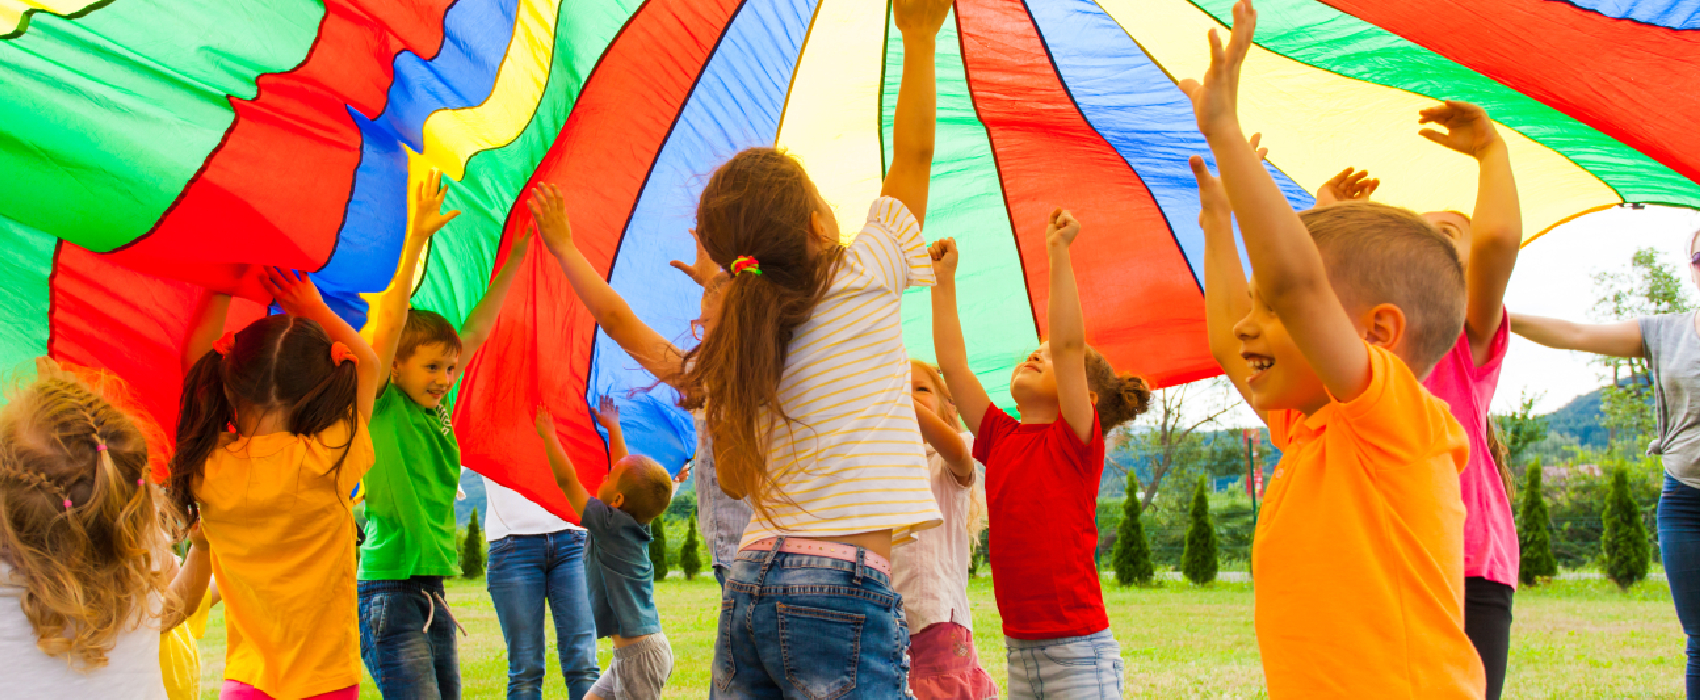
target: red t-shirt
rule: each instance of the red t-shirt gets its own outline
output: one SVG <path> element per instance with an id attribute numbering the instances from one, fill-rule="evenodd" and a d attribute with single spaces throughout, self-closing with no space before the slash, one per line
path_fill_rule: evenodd
<path id="1" fill-rule="evenodd" d="M 1109 628 L 1095 558 L 1098 534 L 1095 522 L 1097 496 L 1105 457 L 1105 444 L 1094 413 L 1089 442 L 1082 442 L 1063 419 L 1049 424 L 1022 425 L 993 405 L 985 413 L 974 441 L 974 457 L 986 467 L 986 484 L 990 521 L 989 560 L 994 574 L 994 588 L 1005 635 L 1017 639 L 1051 639 L 1093 634 Z"/>

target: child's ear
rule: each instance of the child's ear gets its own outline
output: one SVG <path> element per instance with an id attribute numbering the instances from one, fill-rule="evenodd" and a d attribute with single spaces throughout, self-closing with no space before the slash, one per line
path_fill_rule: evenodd
<path id="1" fill-rule="evenodd" d="M 623 493 L 617 493 L 612 496 L 611 500 L 605 504 L 612 508 L 619 509 L 623 504 L 625 499 Z"/>
<path id="2" fill-rule="evenodd" d="M 1363 316 L 1363 337 L 1366 342 L 1398 353 L 1402 348 L 1406 327 L 1406 316 L 1398 306 L 1388 303 L 1383 303 L 1370 308 Z"/>

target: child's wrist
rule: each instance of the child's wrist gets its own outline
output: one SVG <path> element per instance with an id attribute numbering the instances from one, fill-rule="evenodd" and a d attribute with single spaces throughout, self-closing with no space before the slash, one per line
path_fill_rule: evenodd
<path id="1" fill-rule="evenodd" d="M 1496 136 L 1492 141 L 1476 152 L 1475 157 L 1478 161 L 1485 161 L 1491 158 L 1508 156 L 1508 146 L 1504 139 Z"/>
<path id="2" fill-rule="evenodd" d="M 936 44 L 936 30 L 932 32 L 928 32 L 920 30 L 900 30 L 903 42 L 907 50 L 918 48 L 925 48 L 932 49 Z"/>

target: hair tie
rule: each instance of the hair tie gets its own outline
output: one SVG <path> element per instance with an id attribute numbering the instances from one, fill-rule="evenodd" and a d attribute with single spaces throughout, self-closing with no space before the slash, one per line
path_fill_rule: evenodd
<path id="1" fill-rule="evenodd" d="M 735 277 L 741 273 L 747 271 L 760 276 L 762 273 L 757 259 L 751 256 L 741 256 L 736 258 L 730 268 L 731 274 Z"/>
<path id="2" fill-rule="evenodd" d="M 233 349 L 234 343 L 234 332 L 226 332 L 215 341 L 212 346 L 212 350 L 222 356 L 228 357 Z"/>
<path id="3" fill-rule="evenodd" d="M 358 366 L 358 357 L 349 346 L 339 341 L 331 343 L 331 359 L 334 365 L 339 365 L 346 361 L 355 363 Z"/>
<path id="4" fill-rule="evenodd" d="M 108 446 L 103 443 L 97 443 L 96 449 L 100 452 L 104 452 L 108 451 Z"/>
<path id="5" fill-rule="evenodd" d="M 64 508 L 68 511 L 73 508 L 73 503 L 71 499 L 67 498 L 63 501 Z"/>
<path id="6" fill-rule="evenodd" d="M 145 478 L 138 478 L 137 483 L 138 487 L 145 486 Z"/>

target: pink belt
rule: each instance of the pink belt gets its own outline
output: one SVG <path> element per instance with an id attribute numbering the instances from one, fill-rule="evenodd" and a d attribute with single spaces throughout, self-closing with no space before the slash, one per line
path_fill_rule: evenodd
<path id="1" fill-rule="evenodd" d="M 856 546 L 808 539 L 787 538 L 781 548 L 781 552 L 824 557 L 853 562 L 857 561 L 859 549 L 862 553 L 862 563 L 866 566 L 889 576 L 891 572 L 890 562 L 883 556 Z M 740 551 L 771 551 L 776 538 L 765 538 L 742 547 Z"/>

